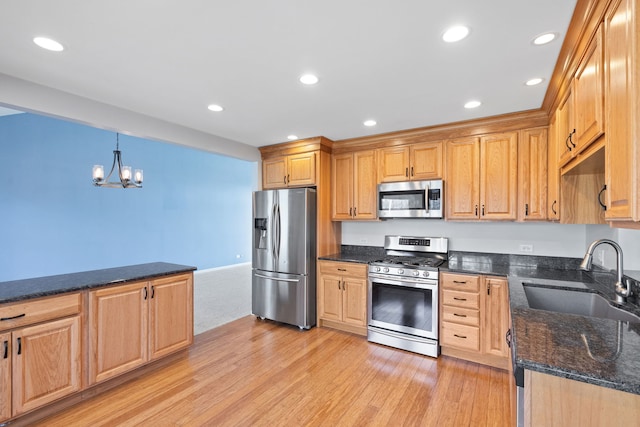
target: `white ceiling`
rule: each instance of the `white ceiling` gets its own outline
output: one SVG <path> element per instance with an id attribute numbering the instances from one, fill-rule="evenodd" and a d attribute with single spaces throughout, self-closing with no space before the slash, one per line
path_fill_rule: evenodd
<path id="1" fill-rule="evenodd" d="M 453 0 L 436 2 L 425 0 L 270 0 L 108 0 L 17 0 L 3 1 L 0 13 L 0 73 L 18 78 L 210 134 L 255 146 L 284 142 L 290 133 L 302 138 L 321 135 L 336 140 L 532 109 L 540 107 L 574 8 L 576 0 Z M 461 23 L 472 27 L 468 38 L 454 45 L 443 42 L 440 36 L 448 26 Z M 33 36 L 53 37 L 66 47 L 62 53 L 47 52 L 32 43 Z M 537 34 L 555 30 L 561 37 L 547 46 L 535 46 L 530 42 Z M 320 82 L 312 87 L 301 85 L 297 77 L 309 71 L 319 75 Z M 465 110 L 462 105 L 472 98 L 484 102 L 477 110 Z M 523 83 L 534 76 L 546 78 L 540 86 L 528 87 Z M 218 114 L 206 109 L 213 102 L 226 108 Z M 362 124 L 365 119 L 376 119 L 379 125 L 368 129 Z"/>

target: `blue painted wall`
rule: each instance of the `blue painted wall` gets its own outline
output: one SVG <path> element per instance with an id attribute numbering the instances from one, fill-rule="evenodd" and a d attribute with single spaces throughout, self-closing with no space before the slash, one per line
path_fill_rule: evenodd
<path id="1" fill-rule="evenodd" d="M 91 176 L 93 164 L 103 164 L 107 175 L 111 166 L 116 138 L 116 133 L 29 113 L 0 117 L 0 281 L 18 279 L 159 261 L 192 265 L 202 269 L 251 261 L 251 193 L 257 186 L 257 164 L 175 145 L 120 135 L 120 146 L 124 164 L 144 170 L 144 184 L 142 189 L 121 189 L 99 188 L 92 185 Z"/>

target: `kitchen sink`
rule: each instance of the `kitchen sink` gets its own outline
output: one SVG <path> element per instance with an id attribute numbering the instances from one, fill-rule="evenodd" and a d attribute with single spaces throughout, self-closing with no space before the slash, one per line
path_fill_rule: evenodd
<path id="1" fill-rule="evenodd" d="M 573 314 L 629 322 L 640 323 L 640 317 L 621 309 L 612 306 L 607 299 L 595 293 L 586 291 L 561 289 L 557 289 L 539 285 L 535 283 L 522 283 L 530 308 L 556 312 Z"/>

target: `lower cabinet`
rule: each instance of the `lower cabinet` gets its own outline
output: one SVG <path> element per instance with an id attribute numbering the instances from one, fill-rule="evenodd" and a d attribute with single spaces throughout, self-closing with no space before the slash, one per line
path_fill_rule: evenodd
<path id="1" fill-rule="evenodd" d="M 89 384 L 98 383 L 135 368 L 155 359 L 189 346 L 193 338 L 193 289 L 192 274 L 187 274 L 159 279 L 152 281 L 138 282 L 91 291 L 89 297 Z"/>
<path id="2" fill-rule="evenodd" d="M 1 306 L 0 308 L 0 338 L 0 422 L 12 418 L 80 390 L 82 386 L 81 304 L 81 293 L 74 293 L 61 296 L 32 300 Z"/>
<path id="3" fill-rule="evenodd" d="M 363 264 L 328 261 L 318 261 L 318 293 L 317 297 L 318 305 L 318 325 L 332 327 L 366 336 L 367 316 L 367 265 Z"/>
<path id="4" fill-rule="evenodd" d="M 440 319 L 440 335 L 441 353 L 504 369 L 510 369 L 510 359 L 505 337 L 509 326 L 509 311 L 508 282 L 506 278 L 500 277 L 442 272 L 440 283 Z"/>

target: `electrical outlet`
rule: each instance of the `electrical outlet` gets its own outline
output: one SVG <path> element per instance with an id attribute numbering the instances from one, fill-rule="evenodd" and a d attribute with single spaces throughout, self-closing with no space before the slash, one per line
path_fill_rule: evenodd
<path id="1" fill-rule="evenodd" d="M 363 244 L 367 244 L 368 242 L 368 240 L 366 239 L 360 239 L 360 243 Z"/>
<path id="2" fill-rule="evenodd" d="M 528 253 L 532 253 L 533 251 L 533 245 L 531 244 L 521 244 L 520 247 L 520 252 Z"/>

